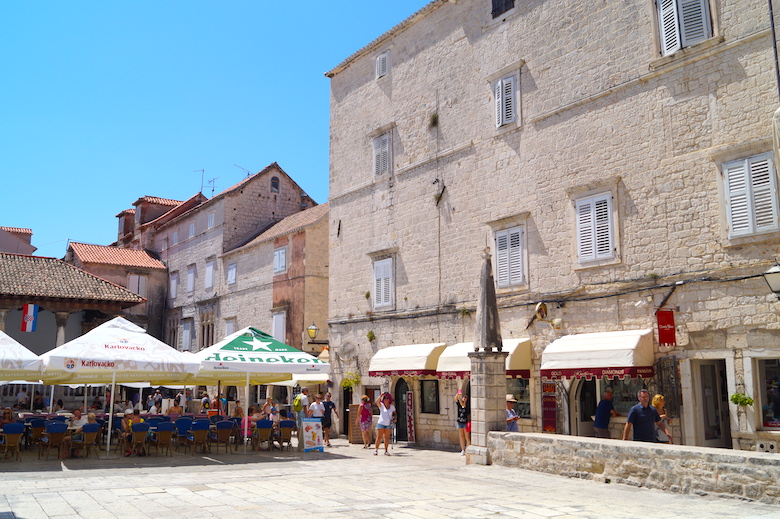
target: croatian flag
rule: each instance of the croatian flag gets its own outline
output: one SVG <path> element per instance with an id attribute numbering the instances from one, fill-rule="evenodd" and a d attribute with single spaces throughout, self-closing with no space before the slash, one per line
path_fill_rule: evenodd
<path id="1" fill-rule="evenodd" d="M 38 310 L 38 305 L 32 304 L 24 304 L 23 307 L 23 312 L 21 328 L 21 332 L 34 332 L 36 329 Z"/>

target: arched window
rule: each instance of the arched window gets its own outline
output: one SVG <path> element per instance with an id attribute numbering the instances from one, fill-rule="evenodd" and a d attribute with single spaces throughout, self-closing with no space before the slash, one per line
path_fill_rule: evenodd
<path id="1" fill-rule="evenodd" d="M 277 177 L 272 177 L 271 180 L 271 192 L 278 193 L 279 191 L 279 178 Z"/>

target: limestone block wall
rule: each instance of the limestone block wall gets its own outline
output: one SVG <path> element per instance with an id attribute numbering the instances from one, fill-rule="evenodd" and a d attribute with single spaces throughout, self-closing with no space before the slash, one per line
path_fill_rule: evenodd
<path id="1" fill-rule="evenodd" d="M 613 440 L 601 440 L 543 434 L 504 433 L 490 432 L 488 442 L 489 458 L 495 464 L 597 481 L 658 489 L 675 493 L 709 495 L 755 500 L 771 504 L 780 504 L 780 460 L 775 453 L 762 453 Z"/>

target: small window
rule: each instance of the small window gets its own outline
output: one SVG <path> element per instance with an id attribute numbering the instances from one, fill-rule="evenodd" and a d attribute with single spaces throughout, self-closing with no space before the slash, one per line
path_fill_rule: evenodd
<path id="1" fill-rule="evenodd" d="M 286 247 L 282 247 L 274 251 L 274 273 L 284 272 L 287 268 L 286 263 Z"/>
<path id="2" fill-rule="evenodd" d="M 195 236 L 195 223 L 190 223 L 189 226 L 189 232 L 188 237 L 191 238 Z"/>
<path id="3" fill-rule="evenodd" d="M 228 265 L 227 278 L 227 282 L 229 285 L 237 283 L 236 282 L 236 263 L 232 263 Z"/>
<path id="4" fill-rule="evenodd" d="M 174 245 L 179 243 L 179 238 L 178 231 L 174 231 L 172 237 L 172 241 Z"/>
<path id="5" fill-rule="evenodd" d="M 210 229 L 214 227 L 215 225 L 215 214 L 213 213 L 209 213 L 207 219 L 207 228 Z"/>
<path id="6" fill-rule="evenodd" d="M 170 274 L 170 283 L 169 294 L 171 299 L 175 299 L 177 296 L 177 290 L 178 286 L 179 276 L 178 272 L 174 272 Z"/>
<path id="7" fill-rule="evenodd" d="M 661 54 L 665 56 L 673 54 L 679 50 L 702 42 L 712 37 L 712 25 L 709 10 L 709 0 L 657 0 L 661 45 Z"/>
<path id="8" fill-rule="evenodd" d="M 226 320 L 225 321 L 225 336 L 231 335 L 231 334 L 235 333 L 236 329 L 236 320 L 234 319 L 228 319 Z"/>
<path id="9" fill-rule="evenodd" d="M 729 237 L 736 237 L 775 231 L 778 231 L 778 208 L 776 179 L 771 152 L 755 156 L 729 162 L 723 165 L 722 171 L 726 200 Z"/>
<path id="10" fill-rule="evenodd" d="M 280 312 L 272 314 L 272 336 L 278 341 L 285 343 L 286 341 L 286 312 Z"/>
<path id="11" fill-rule="evenodd" d="M 780 429 L 780 359 L 758 359 L 759 391 L 756 400 L 757 400 L 755 408 L 762 410 L 762 424 L 764 429 Z"/>
<path id="12" fill-rule="evenodd" d="M 514 0 L 492 0 L 492 17 L 495 18 L 501 15 L 514 7 Z"/>
<path id="13" fill-rule="evenodd" d="M 584 262 L 614 258 L 615 255 L 611 192 L 576 200 L 576 225 L 578 262 Z"/>
<path id="14" fill-rule="evenodd" d="M 128 274 L 128 290 L 133 292 L 142 297 L 147 297 L 147 276 L 134 274 Z"/>
<path id="15" fill-rule="evenodd" d="M 393 303 L 393 258 L 388 258 L 374 262 L 374 308 L 383 308 L 392 307 Z"/>
<path id="16" fill-rule="evenodd" d="M 214 260 L 210 260 L 206 262 L 205 278 L 204 283 L 205 281 L 205 289 L 209 289 L 213 287 L 215 262 Z"/>
<path id="17" fill-rule="evenodd" d="M 188 266 L 187 275 L 187 292 L 190 293 L 194 291 L 195 285 L 195 281 L 196 269 L 195 264 Z"/>
<path id="18" fill-rule="evenodd" d="M 280 185 L 279 178 L 275 176 L 271 178 L 271 192 L 275 193 L 279 193 L 280 187 Z"/>
<path id="19" fill-rule="evenodd" d="M 376 57 L 376 78 L 378 79 L 385 76 L 389 73 L 389 52 L 385 52 Z"/>
<path id="20" fill-rule="evenodd" d="M 522 225 L 514 228 L 498 231 L 495 233 L 496 267 L 496 281 L 498 287 L 506 287 L 520 285 L 525 282 L 524 269 L 524 229 Z"/>
<path id="21" fill-rule="evenodd" d="M 421 413 L 439 414 L 439 401 L 438 380 L 421 380 Z"/>
<path id="22" fill-rule="evenodd" d="M 390 133 L 388 132 L 381 135 L 373 140 L 374 173 L 376 175 L 382 175 L 390 172 L 391 159 L 391 142 Z"/>
<path id="23" fill-rule="evenodd" d="M 516 97 L 517 79 L 517 75 L 509 75 L 497 81 L 494 86 L 495 116 L 495 125 L 497 129 L 517 121 L 517 108 Z"/>

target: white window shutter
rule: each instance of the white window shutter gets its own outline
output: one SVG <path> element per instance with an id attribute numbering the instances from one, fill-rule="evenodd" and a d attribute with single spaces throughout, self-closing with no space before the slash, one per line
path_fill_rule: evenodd
<path id="1" fill-rule="evenodd" d="M 206 263 L 205 280 L 205 288 L 209 288 L 213 287 L 214 261 L 210 261 Z"/>
<path id="2" fill-rule="evenodd" d="M 388 71 L 388 53 L 386 52 L 376 57 L 376 79 L 387 75 Z"/>
<path id="3" fill-rule="evenodd" d="M 385 133 L 374 140 L 374 171 L 375 175 L 381 175 L 389 172 L 389 133 Z"/>
<path id="4" fill-rule="evenodd" d="M 496 258 L 497 286 L 504 287 L 522 284 L 524 281 L 523 252 L 522 248 L 523 242 L 523 230 L 521 226 L 513 229 L 504 230 L 497 232 L 495 236 L 496 244 Z"/>
<path id="5" fill-rule="evenodd" d="M 497 282 L 499 287 L 509 286 L 509 237 L 506 231 L 497 232 L 495 237 L 496 243 L 496 260 Z"/>
<path id="6" fill-rule="evenodd" d="M 752 189 L 755 220 L 755 231 L 760 232 L 778 229 L 778 214 L 776 185 L 774 171 L 770 154 L 765 154 L 749 160 L 749 171 Z"/>
<path id="7" fill-rule="evenodd" d="M 595 259 L 595 248 L 593 232 L 593 214 L 592 205 L 588 199 L 584 201 L 577 201 L 576 205 L 577 221 L 577 240 L 578 258 L 580 262 L 587 261 Z"/>
<path id="8" fill-rule="evenodd" d="M 710 37 L 710 24 L 708 8 L 708 0 L 679 0 L 680 37 L 682 46 L 686 47 L 694 45 L 703 41 Z"/>
<path id="9" fill-rule="evenodd" d="M 594 201 L 594 232 L 596 239 L 596 258 L 608 258 L 613 256 L 611 215 L 610 198 L 599 198 Z"/>
<path id="10" fill-rule="evenodd" d="M 578 258 L 579 262 L 603 259 L 608 259 L 614 257 L 614 226 L 612 214 L 611 194 L 607 193 L 576 201 L 577 227 L 577 242 Z"/>
<path id="11" fill-rule="evenodd" d="M 503 124 L 508 124 L 515 121 L 515 78 L 513 75 L 502 80 L 503 114 L 502 112 L 503 120 Z"/>
<path id="12" fill-rule="evenodd" d="M 677 0 L 657 0 L 658 10 L 658 17 L 660 29 L 662 55 L 666 56 L 672 54 L 682 48 L 678 21 Z"/>
<path id="13" fill-rule="evenodd" d="M 374 307 L 382 307 L 391 306 L 393 302 L 392 295 L 393 284 L 392 273 L 392 258 L 374 262 Z"/>
<path id="14" fill-rule="evenodd" d="M 495 122 L 496 128 L 502 127 L 503 121 L 502 114 L 503 114 L 502 91 L 502 82 L 498 81 L 495 86 L 494 92 L 495 100 Z"/>
<path id="15" fill-rule="evenodd" d="M 143 297 L 147 297 L 147 276 L 143 275 L 139 275 L 141 276 L 138 276 L 138 289 L 137 294 Z"/>
<path id="16" fill-rule="evenodd" d="M 172 273 L 170 276 L 170 286 L 169 293 L 171 298 L 174 299 L 177 297 L 178 277 L 178 273 Z"/>

